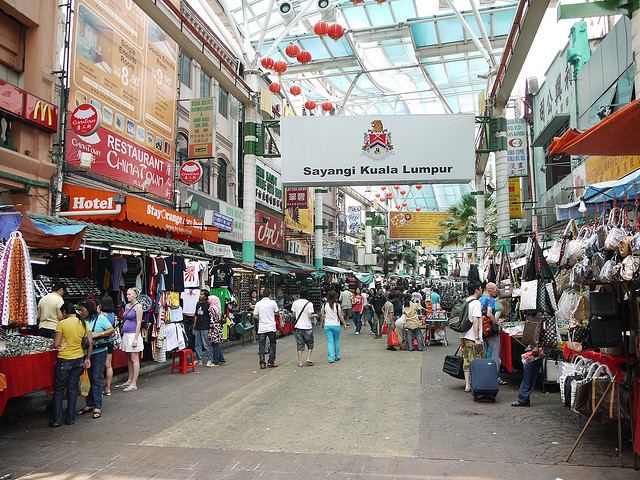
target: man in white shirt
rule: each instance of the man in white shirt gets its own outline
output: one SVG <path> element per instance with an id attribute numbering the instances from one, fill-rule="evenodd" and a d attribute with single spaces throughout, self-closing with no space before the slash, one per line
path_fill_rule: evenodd
<path id="1" fill-rule="evenodd" d="M 253 313 L 253 318 L 258 321 L 259 362 L 261 370 L 267 368 L 265 361 L 265 350 L 267 337 L 269 338 L 270 346 L 268 364 L 269 369 L 277 367 L 275 363 L 276 355 L 276 326 L 275 315 L 279 310 L 277 303 L 271 297 L 272 295 L 270 289 L 264 289 L 263 298 L 255 305 Z"/>
<path id="2" fill-rule="evenodd" d="M 478 282 L 470 282 L 468 288 L 469 297 L 467 298 L 468 306 L 468 318 L 472 325 L 470 329 L 461 334 L 461 341 L 464 360 L 463 366 L 465 381 L 465 392 L 471 392 L 470 363 L 475 359 L 480 359 L 484 357 L 483 341 L 482 334 L 482 306 L 478 298 L 482 295 L 483 291 L 481 284 Z"/>
<path id="3" fill-rule="evenodd" d="M 308 299 L 308 291 L 304 288 L 300 293 L 300 298 L 293 302 L 291 309 L 294 320 L 296 345 L 297 349 L 297 363 L 299 367 L 303 367 L 302 360 L 302 355 L 306 346 L 308 351 L 306 363 L 309 367 L 314 365 L 311 359 L 314 346 L 313 327 L 311 321 L 314 315 L 314 308 L 312 303 Z"/>
<path id="4" fill-rule="evenodd" d="M 57 282 L 53 285 L 52 291 L 46 295 L 39 301 L 37 309 L 38 313 L 39 328 L 38 335 L 46 338 L 55 339 L 57 326 L 59 321 L 65 319 L 60 309 L 64 302 L 63 297 L 65 290 L 64 284 Z"/>
<path id="5" fill-rule="evenodd" d="M 345 286 L 343 291 L 341 292 L 339 300 L 343 314 L 344 319 L 348 328 L 349 325 L 349 320 L 352 316 L 352 303 L 353 295 L 348 286 Z"/>

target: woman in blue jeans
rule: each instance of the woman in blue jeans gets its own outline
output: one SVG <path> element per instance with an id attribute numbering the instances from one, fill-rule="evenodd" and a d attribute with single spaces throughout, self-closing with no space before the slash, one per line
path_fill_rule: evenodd
<path id="1" fill-rule="evenodd" d="M 321 320 L 327 339 L 328 359 L 330 364 L 341 359 L 340 342 L 340 327 L 342 324 L 346 330 L 346 324 L 341 309 L 336 302 L 337 298 L 336 292 L 332 290 L 327 293 L 327 301 L 322 308 L 321 313 Z"/>

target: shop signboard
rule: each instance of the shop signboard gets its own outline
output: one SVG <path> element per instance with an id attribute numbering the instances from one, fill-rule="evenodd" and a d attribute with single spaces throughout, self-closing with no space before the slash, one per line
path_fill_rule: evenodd
<path id="1" fill-rule="evenodd" d="M 206 254 L 216 257 L 234 259 L 233 251 L 230 245 L 225 245 L 212 242 L 207 240 L 203 240 L 203 247 Z"/>
<path id="2" fill-rule="evenodd" d="M 286 245 L 287 243 L 287 253 L 302 256 L 307 256 L 309 252 L 309 246 L 305 243 L 299 241 L 291 240 L 287 240 Z"/>
<path id="3" fill-rule="evenodd" d="M 559 128 L 564 124 L 570 115 L 571 91 L 573 88 L 572 71 L 572 67 L 567 61 L 567 47 L 563 51 L 558 54 L 545 74 L 545 80 L 534 97 L 533 105 L 534 125 L 534 141 L 554 121 L 558 117 L 560 123 L 556 126 Z"/>
<path id="4" fill-rule="evenodd" d="M 76 0 L 75 7 L 72 56 L 69 91 L 69 109 L 74 110 L 78 105 L 89 103 L 102 112 L 102 124 L 93 137 L 81 137 L 69 131 L 66 161 L 73 165 L 79 165 L 80 153 L 87 152 L 95 156 L 90 171 L 168 200 L 172 198 L 174 189 L 174 152 L 177 93 L 177 69 L 178 45 L 131 0 Z"/>
<path id="5" fill-rule="evenodd" d="M 429 242 L 429 245 L 437 245 L 439 236 L 445 232 L 445 228 L 440 224 L 452 216 L 447 212 L 389 212 L 389 239 L 396 240 L 425 240 Z"/>
<path id="6" fill-rule="evenodd" d="M 522 218 L 523 209 L 522 207 L 521 183 L 520 178 L 509 178 L 509 210 L 511 219 L 518 219 Z"/>
<path id="7" fill-rule="evenodd" d="M 361 228 L 362 210 L 362 206 L 348 206 L 347 213 L 347 234 L 354 236 L 359 236 Z"/>
<path id="8" fill-rule="evenodd" d="M 218 211 L 210 210 L 206 210 L 204 217 L 204 222 L 206 226 L 212 226 L 216 227 L 220 230 L 229 232 L 233 230 L 234 220 L 233 218 L 223 214 Z"/>
<path id="9" fill-rule="evenodd" d="M 286 188 L 286 204 L 287 208 L 295 207 L 302 208 L 307 208 L 308 204 L 308 188 Z"/>
<path id="10" fill-rule="evenodd" d="M 220 239 L 238 243 L 242 243 L 243 219 L 243 211 L 239 208 L 192 189 L 188 189 L 188 196 L 192 196 L 191 206 L 187 212 L 194 217 L 205 218 L 207 210 L 218 212 L 228 218 L 233 219 L 231 229 L 231 231 L 226 232 L 221 230 L 218 234 Z"/>
<path id="11" fill-rule="evenodd" d="M 201 178 L 203 174 L 203 168 L 199 161 L 188 160 L 182 164 L 179 172 L 180 178 L 182 182 L 188 185 L 192 185 L 198 182 Z"/>
<path id="12" fill-rule="evenodd" d="M 293 231 L 309 234 L 310 235 L 314 233 L 314 208 L 315 202 L 313 189 L 309 189 L 308 196 L 308 208 L 290 207 L 285 209 L 285 220 L 286 228 Z"/>
<path id="13" fill-rule="evenodd" d="M 58 121 L 58 108 L 54 105 L 4 81 L 0 80 L 0 110 L 8 113 L 28 123 L 47 131 L 51 133 L 57 131 Z"/>
<path id="14" fill-rule="evenodd" d="M 323 258 L 338 260 L 340 259 L 340 252 L 339 243 L 332 241 L 325 241 L 323 244 Z"/>
<path id="15" fill-rule="evenodd" d="M 69 123 L 72 129 L 77 135 L 84 136 L 91 136 L 96 132 L 100 125 L 101 114 L 99 110 L 93 105 L 87 103 L 80 105 L 74 110 L 69 118 Z"/>
<path id="16" fill-rule="evenodd" d="M 72 212 L 90 212 L 113 211 L 116 209 L 115 197 L 118 196 L 118 192 L 89 188 L 67 184 L 63 184 L 63 193 L 67 196 L 68 200 L 67 211 Z M 121 211 L 121 219 L 124 219 L 124 210 Z"/>
<path id="17" fill-rule="evenodd" d="M 207 158 L 213 156 L 213 138 L 215 131 L 214 98 L 210 97 L 190 100 L 189 125 L 189 158 Z"/>
<path id="18" fill-rule="evenodd" d="M 344 261 L 356 262 L 357 258 L 356 246 L 352 244 L 345 242 L 340 241 L 339 245 L 340 253 L 340 259 Z"/>
<path id="19" fill-rule="evenodd" d="M 637 169 L 640 168 L 640 156 L 592 156 L 587 159 L 585 163 L 586 179 L 586 184 L 591 184 L 619 179 Z"/>
<path id="20" fill-rule="evenodd" d="M 263 205 L 275 211 L 283 211 L 283 191 L 281 181 L 281 175 L 263 162 L 258 160 L 256 164 L 256 203 Z"/>
<path id="21" fill-rule="evenodd" d="M 256 210 L 255 231 L 255 241 L 257 246 L 283 251 L 285 250 L 285 225 L 282 219 L 258 210 Z"/>
<path id="22" fill-rule="evenodd" d="M 475 120 L 473 115 L 462 114 L 442 115 L 349 116 L 321 116 L 281 117 L 281 143 L 283 182 L 287 186 L 336 185 L 361 185 L 385 183 L 465 183 L 474 178 L 475 160 Z"/>
<path id="23" fill-rule="evenodd" d="M 526 126 L 523 118 L 507 119 L 507 142 L 508 170 L 509 177 L 527 177 L 527 153 L 526 130 Z"/>

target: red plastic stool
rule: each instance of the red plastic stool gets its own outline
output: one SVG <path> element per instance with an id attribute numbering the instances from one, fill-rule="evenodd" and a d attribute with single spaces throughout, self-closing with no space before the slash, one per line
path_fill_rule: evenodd
<path id="1" fill-rule="evenodd" d="M 176 351 L 172 352 L 172 358 L 171 373 L 178 371 L 184 374 L 190 373 L 192 370 L 195 374 L 195 357 L 192 350 L 188 349 Z M 176 358 L 179 358 L 179 363 L 176 364 Z"/>

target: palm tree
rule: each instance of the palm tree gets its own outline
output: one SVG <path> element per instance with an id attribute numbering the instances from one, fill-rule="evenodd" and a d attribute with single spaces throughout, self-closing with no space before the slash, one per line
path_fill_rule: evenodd
<path id="1" fill-rule="evenodd" d="M 448 211 L 451 216 L 440 224 L 445 229 L 444 233 L 440 235 L 439 239 L 441 248 L 448 246 L 476 246 L 476 197 L 470 194 L 465 194 L 458 203 L 451 206 Z M 495 201 L 490 194 L 485 193 L 485 221 L 484 228 L 491 246 L 495 243 L 496 236 L 497 214 Z"/>

